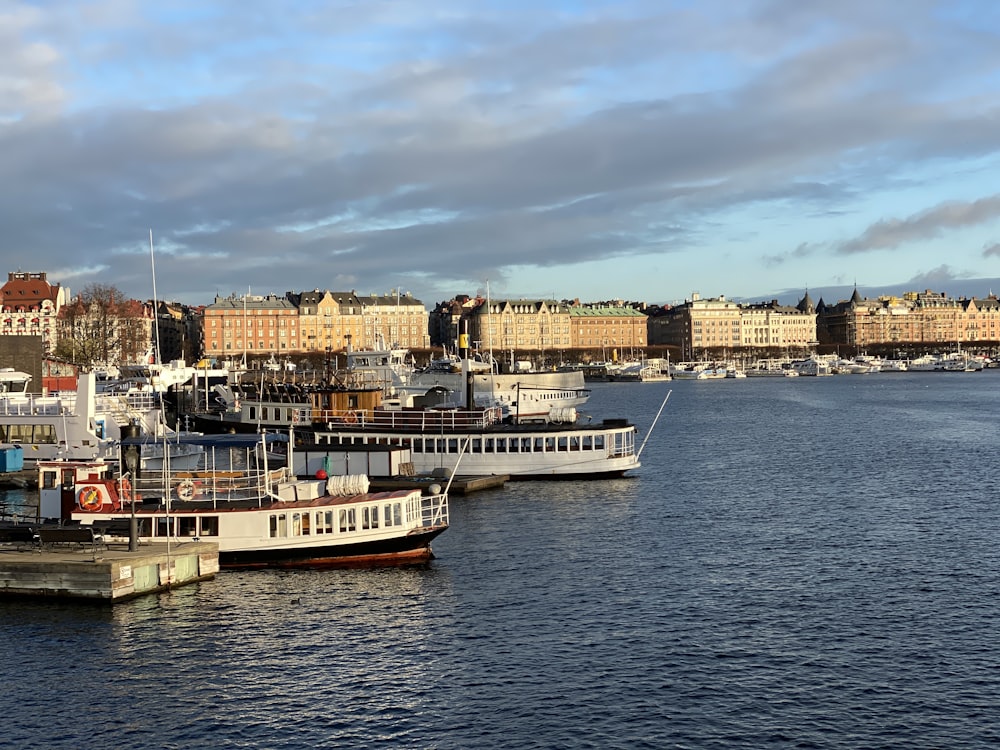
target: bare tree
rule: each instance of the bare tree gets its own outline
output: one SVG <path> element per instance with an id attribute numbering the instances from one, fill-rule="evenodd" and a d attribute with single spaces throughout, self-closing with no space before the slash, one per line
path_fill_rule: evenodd
<path id="1" fill-rule="evenodd" d="M 70 303 L 64 306 L 59 313 L 60 333 L 55 355 L 85 367 L 109 366 L 140 361 L 150 346 L 150 331 L 152 323 L 147 305 L 139 301 L 127 299 L 116 287 L 94 283 L 88 286 Z"/>

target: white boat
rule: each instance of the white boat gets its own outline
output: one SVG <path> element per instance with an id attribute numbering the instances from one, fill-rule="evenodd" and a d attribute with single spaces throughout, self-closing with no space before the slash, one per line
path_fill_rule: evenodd
<path id="1" fill-rule="evenodd" d="M 204 454 L 204 449 L 198 445 L 178 444 L 174 439 L 179 435 L 165 425 L 157 392 L 135 391 L 96 393 L 96 378 L 93 372 L 78 375 L 77 391 L 64 391 L 43 395 L 22 392 L 0 394 L 0 447 L 22 446 L 26 465 L 39 460 L 66 459 L 118 459 L 121 440 L 129 436 L 140 440 L 141 468 L 158 470 L 167 458 L 175 468 L 195 468 Z"/>
<path id="2" fill-rule="evenodd" d="M 0 394 L 8 394 L 16 396 L 26 396 L 28 387 L 32 376 L 26 372 L 17 371 L 12 368 L 2 368 L 0 371 Z"/>
<path id="3" fill-rule="evenodd" d="M 114 536 L 130 543 L 205 541 L 218 543 L 220 567 L 239 568 L 266 567 L 312 567 L 423 562 L 432 558 L 431 541 L 449 526 L 448 496 L 438 485 L 431 485 L 425 494 L 419 489 L 369 492 L 367 476 L 295 478 L 287 468 L 163 473 L 150 479 L 111 479 L 106 462 L 39 462 L 40 516 L 91 525 L 98 531 L 107 526 L 135 522 L 135 537 L 118 529 Z"/>
<path id="4" fill-rule="evenodd" d="M 913 372 L 931 372 L 938 369 L 938 356 L 929 355 L 922 355 L 911 360 L 907 364 L 908 371 Z"/>
<path id="5" fill-rule="evenodd" d="M 623 419 L 608 419 L 592 424 L 578 424 L 576 410 L 569 410 L 560 423 L 516 424 L 504 419 L 502 410 L 496 407 L 404 408 L 382 406 L 352 424 L 330 422 L 326 426 L 316 425 L 313 432 L 316 446 L 359 445 L 399 445 L 410 449 L 415 472 L 422 474 L 448 469 L 461 452 L 463 475 L 507 475 L 514 479 L 539 478 L 596 478 L 619 477 L 640 466 L 636 445 L 636 427 Z"/>
<path id="6" fill-rule="evenodd" d="M 568 409 L 578 408 L 587 402 L 590 392 L 586 387 L 584 375 L 581 371 L 569 370 L 530 372 L 499 373 L 494 360 L 488 355 L 480 355 L 467 360 L 474 387 L 475 403 L 498 406 L 521 421 L 543 421 Z M 427 368 L 416 370 L 410 365 L 408 351 L 394 346 L 370 350 L 347 351 L 347 373 L 356 378 L 361 377 L 366 384 L 382 386 L 387 397 L 399 399 L 401 404 L 413 404 L 433 391 L 447 396 L 437 398 L 455 403 L 463 401 L 466 387 L 461 358 L 446 356 L 432 361 Z"/>

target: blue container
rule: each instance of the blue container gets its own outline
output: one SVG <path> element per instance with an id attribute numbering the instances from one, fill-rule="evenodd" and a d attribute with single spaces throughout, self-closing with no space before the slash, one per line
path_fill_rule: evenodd
<path id="1" fill-rule="evenodd" d="M 21 471 L 23 468 L 23 447 L 10 447 L 8 448 L 0 449 L 0 472 L 10 472 Z"/>

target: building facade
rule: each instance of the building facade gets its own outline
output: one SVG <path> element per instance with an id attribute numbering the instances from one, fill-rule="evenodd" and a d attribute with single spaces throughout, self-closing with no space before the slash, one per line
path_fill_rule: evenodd
<path id="1" fill-rule="evenodd" d="M 54 352 L 59 337 L 58 317 L 60 310 L 70 299 L 69 288 L 49 283 L 46 272 L 32 273 L 18 271 L 9 273 L 7 282 L 0 288 L 0 335 L 37 336 L 41 338 L 43 353 L 47 355 Z"/>
<path id="2" fill-rule="evenodd" d="M 220 297 L 201 311 L 205 357 L 224 358 L 342 352 L 348 349 L 370 349 L 393 343 L 412 348 L 428 346 L 428 313 L 421 302 L 408 295 L 360 297 L 354 292 L 337 292 L 316 289 L 305 292 L 287 292 L 284 297 L 251 295 Z"/>
<path id="3" fill-rule="evenodd" d="M 858 348 L 878 345 L 953 348 L 961 344 L 996 344 L 1000 339 L 1000 301 L 993 295 L 983 299 L 951 298 L 945 294 L 930 291 L 905 293 L 901 296 L 884 296 L 873 299 L 863 298 L 856 289 L 850 299 L 828 306 L 821 302 L 818 306 L 819 331 L 824 342 Z"/>
<path id="4" fill-rule="evenodd" d="M 695 359 L 710 353 L 714 355 L 751 349 L 766 350 L 778 349 L 795 350 L 814 348 L 817 342 L 816 324 L 817 314 L 807 293 L 796 307 L 779 304 L 776 299 L 765 303 L 739 304 L 722 296 L 715 298 L 703 298 L 696 293 L 682 304 L 658 311 L 649 318 L 649 341 L 651 346 L 663 346 L 677 349 L 683 359 Z"/>
<path id="5" fill-rule="evenodd" d="M 576 303 L 569 307 L 570 337 L 570 349 L 594 352 L 601 351 L 600 360 L 605 361 L 624 357 L 634 358 L 633 352 L 640 350 L 643 355 L 648 342 L 648 317 L 644 312 L 630 305 L 605 303 L 587 304 Z"/>

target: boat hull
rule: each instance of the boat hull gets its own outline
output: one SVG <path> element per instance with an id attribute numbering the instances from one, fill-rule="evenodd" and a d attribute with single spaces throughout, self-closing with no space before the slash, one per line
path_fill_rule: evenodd
<path id="1" fill-rule="evenodd" d="M 220 550 L 219 557 L 220 567 L 236 569 L 259 568 L 331 568 L 418 564 L 426 562 L 434 558 L 430 542 L 447 528 L 439 527 L 396 538 L 341 544 L 329 547 L 289 547 L 272 549 Z"/>

